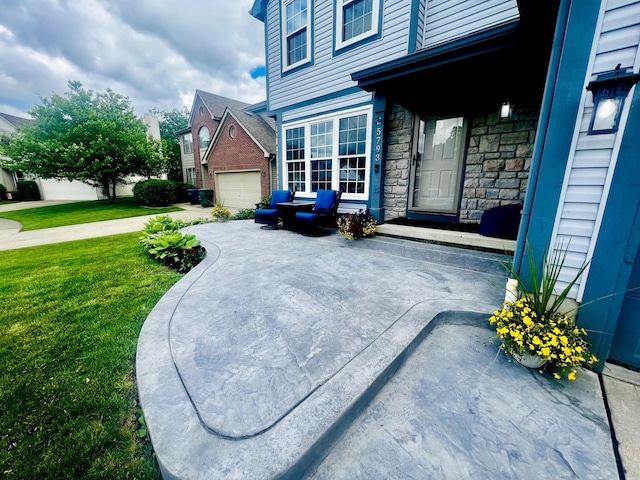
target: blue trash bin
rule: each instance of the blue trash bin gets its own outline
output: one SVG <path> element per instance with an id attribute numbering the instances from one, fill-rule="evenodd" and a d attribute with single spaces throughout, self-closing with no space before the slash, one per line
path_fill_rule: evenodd
<path id="1" fill-rule="evenodd" d="M 189 189 L 187 190 L 189 197 L 190 203 L 191 205 L 195 205 L 199 203 L 199 189 L 195 188 L 193 189 Z"/>

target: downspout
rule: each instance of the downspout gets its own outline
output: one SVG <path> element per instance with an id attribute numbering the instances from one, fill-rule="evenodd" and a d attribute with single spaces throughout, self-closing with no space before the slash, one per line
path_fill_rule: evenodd
<path id="1" fill-rule="evenodd" d="M 543 152 L 549 125 L 550 114 L 556 89 L 559 67 L 569 15 L 571 0 L 561 0 L 558 15 L 545 86 L 536 136 L 536 140 L 533 151 L 528 183 L 514 256 L 513 265 L 516 271 L 520 272 L 522 266 L 531 218 L 531 212 L 537 186 Z"/>

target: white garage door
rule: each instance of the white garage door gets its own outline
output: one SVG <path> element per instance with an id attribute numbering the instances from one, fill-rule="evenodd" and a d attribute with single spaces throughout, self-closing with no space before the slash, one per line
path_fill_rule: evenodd
<path id="1" fill-rule="evenodd" d="M 249 172 L 216 172 L 217 196 L 217 200 L 222 202 L 224 206 L 230 209 L 242 209 L 255 208 L 255 204 L 259 202 L 261 198 L 260 171 L 251 171 Z"/>
<path id="2" fill-rule="evenodd" d="M 96 200 L 104 198 L 99 190 L 84 183 L 78 181 L 74 181 L 50 179 L 39 179 L 41 194 L 43 200 L 75 200 L 79 201 L 88 200 Z"/>

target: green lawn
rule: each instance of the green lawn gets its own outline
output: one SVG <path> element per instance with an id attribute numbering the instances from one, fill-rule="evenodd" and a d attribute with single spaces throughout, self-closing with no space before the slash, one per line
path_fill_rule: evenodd
<path id="1" fill-rule="evenodd" d="M 0 258 L 0 363 L 2 367 L 0 381 L 0 471 L 6 479 L 158 479 L 148 438 L 138 438 L 140 428 L 134 372 L 134 361 L 138 335 L 145 318 L 163 294 L 179 279 L 180 275 L 148 258 L 138 243 L 138 233 L 129 234 L 1 252 Z"/>
<path id="2" fill-rule="evenodd" d="M 0 217 L 21 222 L 23 231 L 94 222 L 139 216 L 160 214 L 183 210 L 178 207 L 156 208 L 138 207 L 133 196 L 114 200 L 110 205 L 106 200 L 78 202 L 6 212 L 0 212 Z"/>

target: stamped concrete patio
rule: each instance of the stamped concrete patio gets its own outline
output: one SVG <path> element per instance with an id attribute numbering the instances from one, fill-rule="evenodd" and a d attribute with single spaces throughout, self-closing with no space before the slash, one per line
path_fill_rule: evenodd
<path id="1" fill-rule="evenodd" d="M 149 315 L 140 336 L 137 355 L 137 377 L 140 399 L 164 479 L 363 478 L 619 478 L 599 378 L 587 371 L 574 382 L 559 382 L 508 361 L 490 341 L 486 318 L 502 302 L 506 277 L 499 263 L 505 256 L 465 249 L 380 237 L 350 243 L 336 234 L 313 238 L 282 230 L 265 230 L 249 221 L 190 226 L 208 251 L 207 259 L 172 288 Z"/>

